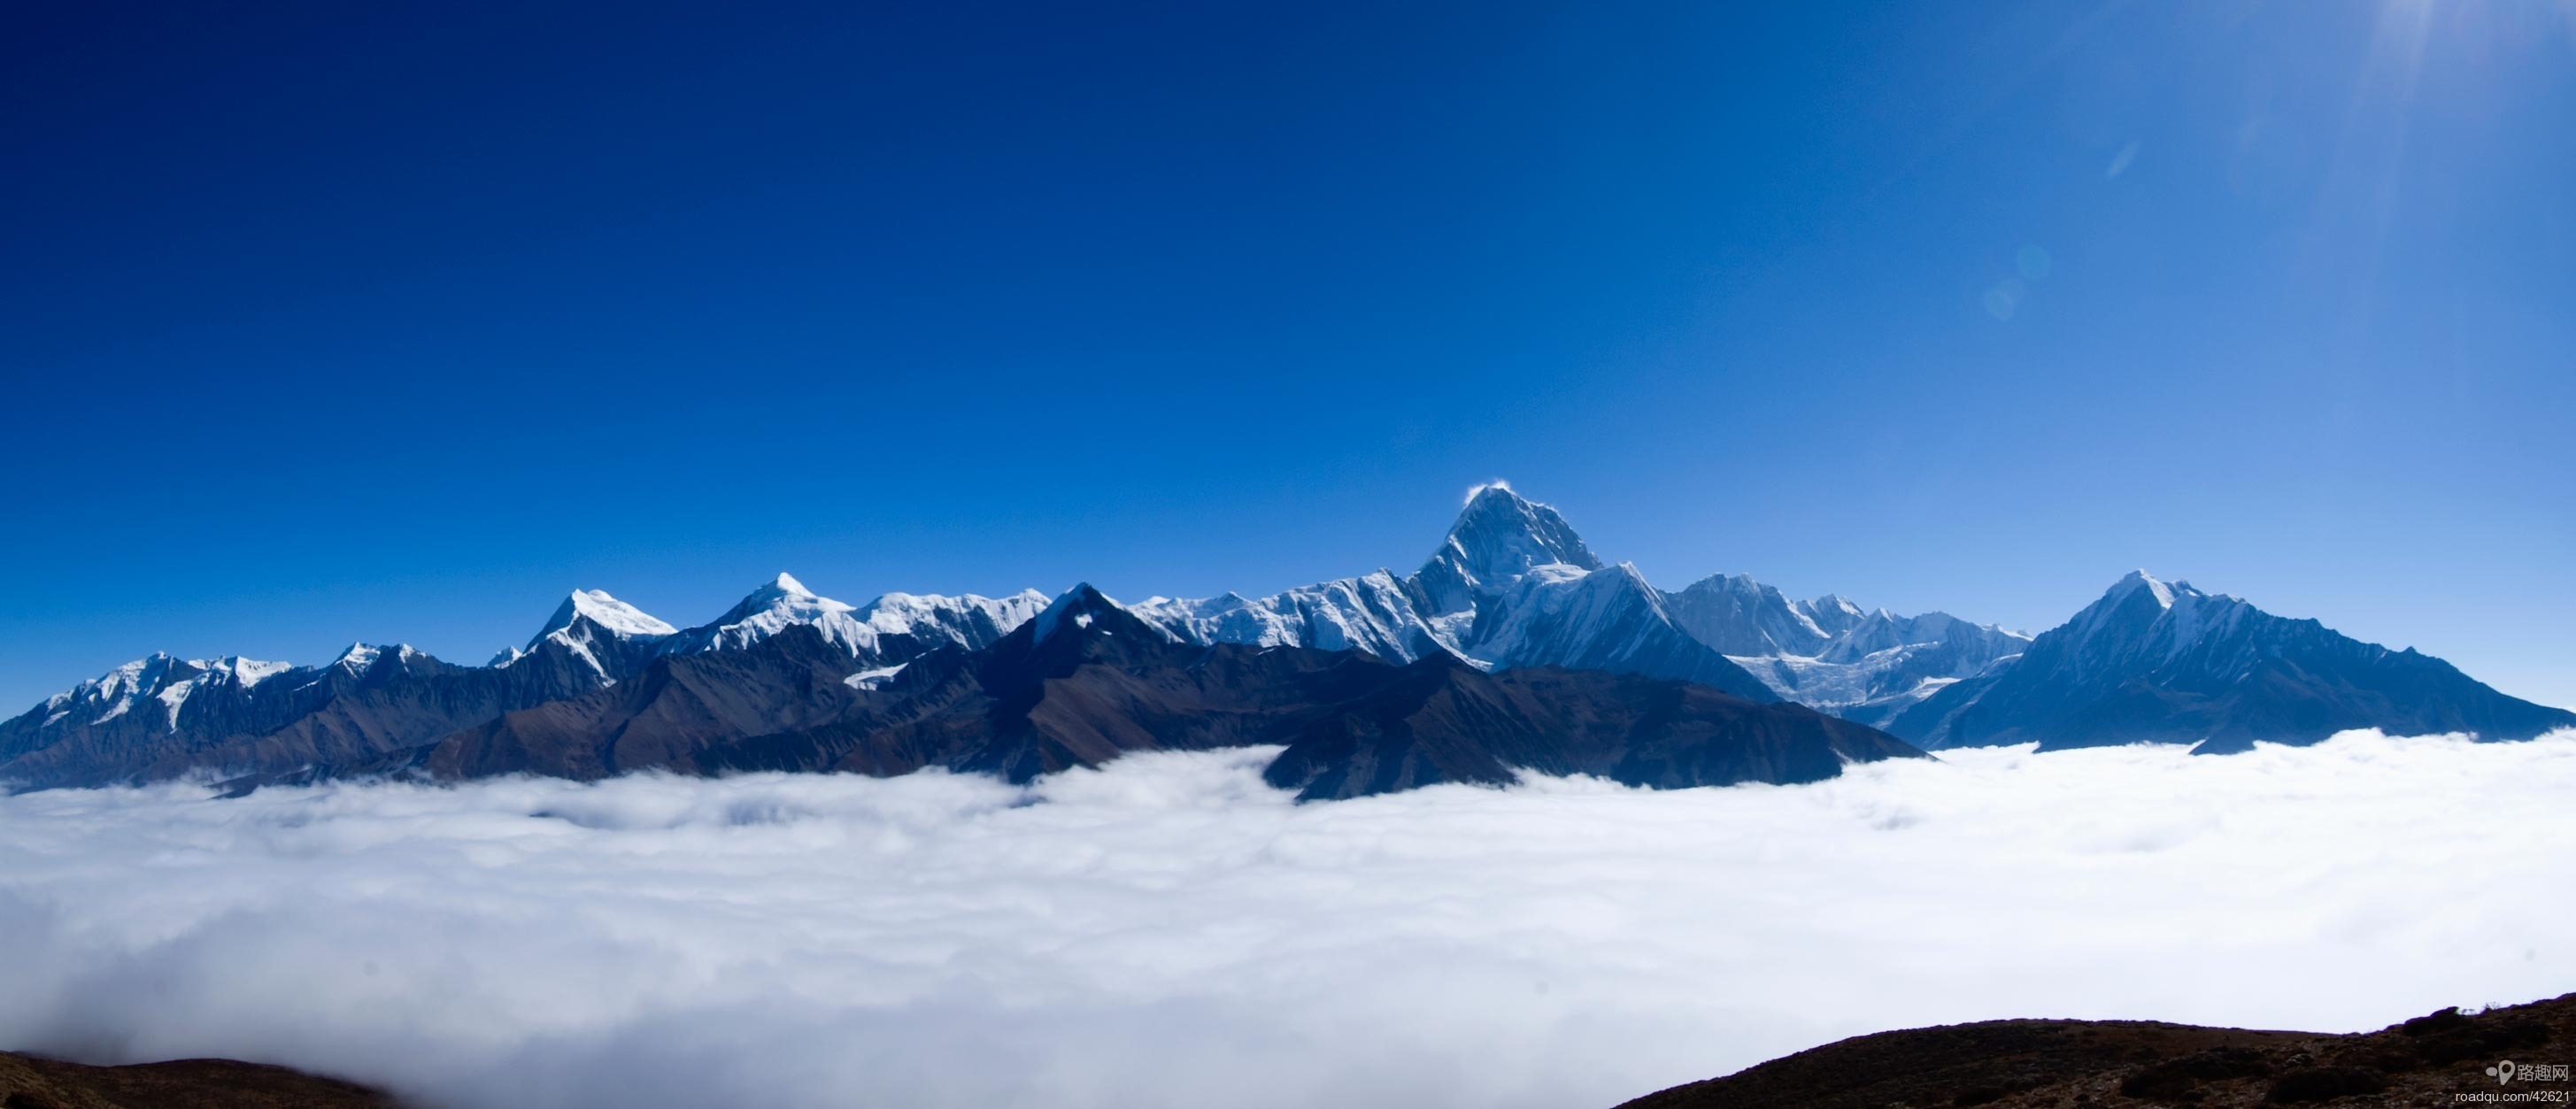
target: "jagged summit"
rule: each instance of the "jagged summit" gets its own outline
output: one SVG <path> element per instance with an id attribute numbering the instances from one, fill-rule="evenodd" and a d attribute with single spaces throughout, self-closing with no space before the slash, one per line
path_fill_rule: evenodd
<path id="1" fill-rule="evenodd" d="M 2177 651 L 2194 639 L 2207 634 L 2223 622 L 2242 619 L 2247 613 L 2267 616 L 2237 597 L 2201 592 L 2182 580 L 2168 584 L 2142 569 L 2129 572 L 2111 586 L 2099 599 L 2076 614 L 2062 629 L 2069 644 L 2082 644 L 2105 640 L 2134 640 L 2152 636 L 2162 639 Z"/>
<path id="2" fill-rule="evenodd" d="M 2168 607 L 2173 603 L 2173 595 L 2169 587 L 2142 568 L 2128 572 L 2106 591 L 2103 600 L 2114 601 L 2135 592 L 2143 591 L 2161 606 Z"/>
<path id="3" fill-rule="evenodd" d="M 1460 612 L 1472 606 L 1476 593 L 1497 590 L 1539 566 L 1564 565 L 1588 572 L 1606 567 L 1554 508 L 1524 499 L 1500 481 L 1475 488 L 1440 546 L 1415 577 L 1437 613 Z"/>
<path id="4" fill-rule="evenodd" d="M 609 632 L 626 637 L 657 637 L 677 634 L 677 628 L 617 599 L 603 590 L 574 590 L 530 642 L 530 649 L 549 635 L 572 627 L 577 620 L 586 620 Z"/>
<path id="5" fill-rule="evenodd" d="M 1127 680 L 1150 670 L 1195 688 L 1194 659 L 1266 659 L 1285 676 L 1333 651 L 1376 657 L 1319 664 L 1345 675 L 1424 659 L 1497 677 L 1521 670 L 1592 671 L 1686 682 L 1757 702 L 1784 699 L 1932 745 L 2035 742 L 2058 747 L 2157 739 L 2228 751 L 2259 740 L 2301 742 L 2353 727 L 2517 738 L 2576 723 L 2576 716 L 2501 695 L 2429 656 L 2348 640 L 2314 621 L 2274 617 L 2239 599 L 2133 571 L 2067 623 L 2038 638 L 1933 612 L 1904 617 L 1832 594 L 1797 602 L 1746 574 L 1720 574 L 1666 593 L 1629 564 L 1605 565 L 1558 512 L 1498 482 L 1473 488 L 1431 558 L 1411 576 L 1380 571 L 1271 594 L 1121 604 L 1086 583 L 1052 597 L 1031 590 L 999 598 L 890 593 L 857 607 L 815 594 L 790 573 L 772 575 L 716 620 L 681 631 L 597 589 L 572 592 L 525 649 L 504 650 L 486 667 L 456 667 L 403 648 L 356 643 L 322 666 L 154 655 L 122 665 L 0 724 L 0 782 L 57 784 L 144 780 L 209 768 L 356 767 L 508 714 L 587 697 L 625 705 L 677 687 L 691 698 L 683 713 L 836 711 L 830 699 L 888 687 L 1009 689 L 1042 700 L 1044 683 L 1083 670 L 1101 697 L 1145 696 Z M 745 701 L 793 689 L 831 696 L 766 708 Z M 778 685 L 727 685 L 773 664 Z M 1137 723 L 1149 739 L 1173 722 Z"/>
<path id="6" fill-rule="evenodd" d="M 2490 739 L 2517 739 L 2576 724 L 2576 716 L 2506 696 L 2469 678 L 2439 659 L 2344 637 L 2316 620 L 2277 617 L 2238 597 L 2204 592 L 2182 582 L 2166 583 L 2141 570 L 2127 574 L 2066 623 L 2037 637 L 2011 667 L 1952 685 L 1891 721 L 1889 730 L 1929 747 L 2037 742 L 2045 749 L 2139 742 L 2190 743 L 2203 752 L 2241 751 L 2256 742 L 2310 743 L 2347 729 L 2376 728 L 2403 735 L 2462 731 Z"/>
<path id="7" fill-rule="evenodd" d="M 158 702 L 162 712 L 151 718 L 176 732 L 183 707 L 202 689 L 221 687 L 236 695 L 245 694 L 269 679 L 296 669 L 289 663 L 247 659 L 237 655 L 208 659 L 182 659 L 162 651 L 127 663 L 51 697 L 26 714 L 7 722 L 11 730 L 45 731 L 58 725 L 95 727 L 124 719 L 147 701 Z M 0 758 L 5 758 L 14 742 L 0 737 Z"/>
<path id="8" fill-rule="evenodd" d="M 1129 610 L 1176 640 L 1199 643 L 1237 643 L 1256 646 L 1310 646 L 1328 650 L 1360 650 L 1391 661 L 1409 661 L 1438 646 L 1424 623 L 1411 582 L 1382 569 L 1369 574 L 1321 583 L 1255 599 L 1231 592 L 1203 600 L 1148 599 Z"/>
<path id="9" fill-rule="evenodd" d="M 1717 575 L 1675 594 L 1656 589 L 1632 565 L 1606 566 L 1558 512 L 1497 482 L 1475 487 L 1437 550 L 1418 573 L 1401 579 L 1383 571 L 1250 599 L 1232 593 L 1205 600 L 1151 599 L 1134 607 L 1135 614 L 1185 642 L 1357 649 L 1400 663 L 1443 652 L 1495 671 L 1525 666 L 1590 667 L 1698 682 L 1758 701 L 1789 697 L 1834 711 L 1868 702 L 1929 694 L 1924 682 L 1965 677 L 2027 640 L 2000 631 L 1957 646 L 1906 640 L 1909 650 L 1850 667 L 1812 657 L 1867 617 L 1856 605 L 1833 594 L 1818 602 L 1793 602 L 1747 575 Z"/>
<path id="10" fill-rule="evenodd" d="M 1794 607 L 1821 631 L 1830 636 L 1841 636 L 1866 618 L 1867 612 L 1855 602 L 1839 594 L 1829 593 L 1812 600 L 1793 603 Z"/>
<path id="11" fill-rule="evenodd" d="M 525 648 L 505 648 L 480 667 L 452 666 L 405 646 L 355 642 L 321 665 L 298 667 L 231 656 L 196 662 L 161 653 L 120 666 L 0 723 L 0 783 L 68 785 L 154 779 L 194 770 L 355 765 L 515 712 L 628 685 L 674 655 L 745 652 L 780 632 L 810 627 L 862 669 L 890 671 L 923 654 L 951 646 L 972 650 L 988 646 L 1045 606 L 1046 598 L 1032 591 L 998 600 L 888 594 L 861 616 L 850 606 L 814 595 L 789 574 L 765 581 L 724 623 L 683 633 L 600 590 L 570 594 Z"/>
<path id="12" fill-rule="evenodd" d="M 1080 583 L 1059 596 L 1026 623 L 1031 643 L 1043 644 L 1060 636 L 1098 628 L 1104 634 L 1115 634 L 1121 631 L 1143 634 L 1154 640 L 1167 640 L 1171 637 L 1087 583 Z"/>
<path id="13" fill-rule="evenodd" d="M 815 594 L 790 574 L 782 572 L 755 589 L 713 623 L 719 626 L 739 625 L 764 613 L 779 613 L 783 618 L 781 623 L 811 623 L 828 613 L 846 613 L 854 611 L 854 606 Z"/>
<path id="14" fill-rule="evenodd" d="M 337 666 L 352 674 L 364 674 L 388 656 L 397 661 L 407 661 L 420 654 L 408 644 L 398 644 L 390 647 L 353 641 L 330 665 Z"/>
<path id="15" fill-rule="evenodd" d="M 1744 574 L 1716 574 L 1696 582 L 1670 597 L 1675 616 L 1695 637 L 1728 655 L 1813 655 L 1835 636 L 1818 625 L 1803 607 L 1787 599 L 1779 590 Z"/>
<path id="16" fill-rule="evenodd" d="M 782 573 L 757 588 L 715 621 L 682 632 L 664 646 L 667 653 L 744 649 L 793 627 L 810 626 L 832 645 L 875 667 L 899 664 L 919 654 L 949 644 L 972 648 L 991 643 L 1045 607 L 1049 599 L 1033 590 L 1000 599 L 888 593 L 860 607 L 815 594 L 790 574 Z"/>
<path id="17" fill-rule="evenodd" d="M 988 622 L 999 625 L 1000 631 L 1007 632 L 1045 608 L 1054 599 L 1037 589 L 1029 588 L 1003 597 L 987 598 L 973 593 L 952 597 L 934 594 L 886 593 L 856 609 L 857 618 L 883 634 L 909 634 L 966 609 L 982 613 Z"/>

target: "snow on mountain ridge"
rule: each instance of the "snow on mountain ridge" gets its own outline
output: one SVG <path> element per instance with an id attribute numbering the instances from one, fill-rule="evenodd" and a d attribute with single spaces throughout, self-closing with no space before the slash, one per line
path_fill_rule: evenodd
<path id="1" fill-rule="evenodd" d="M 1553 507 L 1529 501 L 1500 481 L 1475 488 L 1441 546 L 1413 577 L 1433 613 L 1453 613 L 1473 607 L 1477 594 L 1501 591 L 1535 567 L 1560 564 L 1591 572 L 1605 567 Z"/>
<path id="2" fill-rule="evenodd" d="M 84 681 L 48 699 L 42 707 L 50 712 L 43 722 L 47 727 L 58 723 L 77 712 L 87 717 L 90 724 L 102 724 L 125 714 L 136 701 L 162 686 L 165 678 L 174 667 L 195 665 L 162 652 L 116 666 L 97 678 Z"/>
<path id="3" fill-rule="evenodd" d="M 1474 486 L 1439 546 L 1414 574 L 1401 577 L 1385 569 L 1250 599 L 1233 593 L 1200 600 L 1154 598 L 1119 610 L 1179 641 L 1359 650 L 1404 663 L 1441 650 L 1490 668 L 1541 665 L 1607 669 L 1700 681 L 1762 701 L 1781 696 L 1832 709 L 1974 673 L 2027 639 L 1935 614 L 1911 618 L 1869 615 L 1836 594 L 1798 603 L 1747 575 L 1714 575 L 1673 594 L 1656 589 L 1632 564 L 1606 565 L 1557 511 L 1496 482 Z M 980 649 L 1060 601 L 1031 589 L 1003 598 L 887 593 L 860 607 L 819 595 L 782 571 L 709 623 L 681 630 L 598 589 L 574 590 L 524 648 L 505 648 L 486 665 L 505 669 L 541 654 L 574 668 L 572 681 L 614 684 L 666 654 L 745 649 L 795 626 L 808 626 L 872 670 L 898 665 L 945 644 Z M 71 707 L 72 690 L 47 702 L 55 723 L 83 710 L 109 717 L 171 682 L 147 677 L 145 659 L 97 681 L 110 691 L 87 710 Z M 376 665 L 379 648 L 357 644 L 334 661 L 356 676 Z M 234 669 L 246 686 L 288 668 L 283 663 Z"/>
<path id="4" fill-rule="evenodd" d="M 1024 624 L 1029 649 L 1052 649 L 1052 640 L 1068 634 L 1068 629 L 1092 630 L 1092 638 L 1116 636 L 1119 628 L 1143 632 L 1145 641 L 1166 640 L 1180 642 L 1189 642 L 1173 635 L 1169 629 L 1139 616 L 1133 609 L 1105 595 L 1086 582 L 1078 584 L 1052 600 Z"/>
<path id="5" fill-rule="evenodd" d="M 218 682 L 234 682 L 246 689 L 295 668 L 292 664 L 248 659 L 237 655 L 190 661 L 158 651 L 142 659 L 132 660 L 49 698 L 38 707 L 47 713 L 39 727 L 51 727 L 73 717 L 76 712 L 86 716 L 88 725 L 105 724 L 123 716 L 149 697 L 165 707 L 169 730 L 176 730 L 181 709 L 196 691 Z"/>
<path id="6" fill-rule="evenodd" d="M 549 636 L 572 627 L 577 620 L 585 620 L 605 630 L 623 637 L 657 637 L 677 634 L 679 629 L 619 600 L 602 590 L 576 590 L 572 592 L 549 620 L 531 640 L 531 647 Z"/>
<path id="7" fill-rule="evenodd" d="M 2134 571 L 2065 623 L 2036 637 L 2016 665 L 1951 686 L 1888 722 L 1889 730 L 1929 748 L 2038 741 L 2044 750 L 2142 741 L 2191 743 L 2201 752 L 2242 751 L 2257 742 L 2312 743 L 2343 729 L 2369 727 L 2412 732 L 2468 732 L 2487 738 L 2524 738 L 2576 720 L 2495 691 L 2436 658 L 2345 637 L 2315 620 L 2274 616 L 2241 599 Z"/>
<path id="8" fill-rule="evenodd" d="M 1939 612 L 1901 618 L 1882 608 L 1868 612 L 1836 593 L 1808 602 L 1790 601 L 1777 589 L 1740 574 L 1711 576 L 1669 596 L 1676 616 L 1684 628 L 1750 672 L 1779 696 L 1875 726 L 1951 682 L 1976 675 L 2025 649 L 2029 638 L 1991 625 L 1976 625 Z"/>
<path id="9" fill-rule="evenodd" d="M 1676 619 L 1696 638 L 1728 655 L 1810 655 L 1835 638 L 1806 612 L 1773 587 L 1758 582 L 1750 576 L 1717 574 L 1704 578 L 1669 596 Z"/>
<path id="10" fill-rule="evenodd" d="M 1382 569 L 1361 577 L 1341 579 L 1285 591 L 1256 600 L 1229 593 L 1202 600 L 1179 600 L 1157 597 L 1128 608 L 1130 612 L 1183 642 L 1230 642 L 1261 646 L 1301 645 L 1330 650 L 1355 649 L 1405 663 L 1419 657 L 1426 641 L 1436 638 L 1422 620 L 1404 586 L 1391 572 Z"/>
<path id="11" fill-rule="evenodd" d="M 1920 697 L 1928 682 L 1957 680 L 2018 651 L 2027 638 L 1933 614 L 1914 619 L 1927 634 L 1907 650 L 1840 663 L 1813 657 L 1867 619 L 1857 606 L 1837 595 L 1797 603 L 1746 575 L 1715 575 L 1675 594 L 1658 591 L 1632 565 L 1606 566 L 1553 508 L 1528 500 L 1500 481 L 1476 486 L 1439 547 L 1413 577 L 1401 580 L 1384 570 L 1251 599 L 1231 593 L 1203 600 L 1150 599 L 1132 609 L 1140 617 L 1183 640 L 1360 649 L 1397 661 L 1412 661 L 1428 650 L 1445 650 L 1486 669 L 1541 664 L 1682 676 L 1760 699 L 1787 697 L 1830 709 L 1892 696 Z M 1767 668 L 1756 664 L 1772 659 L 1795 660 Z M 1954 623 L 1968 634 L 1944 635 Z"/>
<path id="12" fill-rule="evenodd" d="M 972 594 L 952 596 L 933 594 L 886 593 L 858 609 L 856 617 L 881 634 L 920 634 L 924 626 L 938 624 L 947 617 L 966 612 L 980 613 L 1005 634 L 1046 607 L 1052 598 L 1032 587 L 999 599 Z"/>
<path id="13" fill-rule="evenodd" d="M 812 626 L 827 640 L 860 660 L 905 662 L 915 643 L 950 643 L 975 648 L 1011 630 L 1043 608 L 1048 598 L 1032 589 L 1004 598 L 887 593 L 860 607 L 814 594 L 789 574 L 780 573 L 712 623 L 685 631 L 664 648 L 668 654 L 748 648 L 795 625 Z"/>
<path id="14" fill-rule="evenodd" d="M 666 649 L 667 654 L 748 647 L 797 624 L 812 625 L 832 642 L 855 655 L 874 648 L 874 635 L 854 616 L 855 606 L 814 594 L 784 571 L 755 589 L 712 623 L 681 632 Z"/>
<path id="15" fill-rule="evenodd" d="M 1810 601 L 1793 602 L 1793 606 L 1820 630 L 1829 636 L 1839 636 L 1867 617 L 1867 612 L 1850 600 L 1838 594 L 1829 593 Z"/>
<path id="16" fill-rule="evenodd" d="M 354 674 L 361 674 L 371 667 L 382 652 L 379 647 L 358 642 L 353 642 L 332 662 Z"/>

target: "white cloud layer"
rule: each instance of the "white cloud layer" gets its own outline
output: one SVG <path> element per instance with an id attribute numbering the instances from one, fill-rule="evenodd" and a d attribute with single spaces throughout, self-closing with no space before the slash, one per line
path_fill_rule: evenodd
<path id="1" fill-rule="evenodd" d="M 1952 752 L 1944 763 L 1878 763 L 1822 785 L 1645 793 L 1578 779 L 1296 806 L 1257 779 L 1265 751 L 1136 758 L 1018 788 L 962 776 L 497 781 L 454 788 L 330 786 L 217 801 L 192 786 L 0 798 L 0 1046 L 113 1062 L 208 1054 L 286 1063 L 387 1085 L 435 1106 L 1598 1106 L 1868 1030 L 2007 1016 L 2129 1017 L 2328 1030 L 2372 1028 L 2446 1004 L 2529 1000 L 2576 988 L 2576 732 L 2524 745 L 2348 735 L 2318 747 L 2195 759 L 2172 749 Z"/>

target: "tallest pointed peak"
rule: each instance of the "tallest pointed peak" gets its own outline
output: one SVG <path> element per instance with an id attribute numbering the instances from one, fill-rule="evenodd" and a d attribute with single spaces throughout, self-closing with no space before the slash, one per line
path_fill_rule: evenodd
<path id="1" fill-rule="evenodd" d="M 1449 546 L 1465 554 L 1476 569 L 1496 571 L 1493 577 L 1514 577 L 1537 565 L 1564 564 L 1594 571 L 1604 566 L 1554 507 L 1527 500 L 1500 480 L 1475 487 L 1449 533 Z"/>
<path id="2" fill-rule="evenodd" d="M 1444 542 L 1416 576 L 1440 612 L 1454 612 L 1469 607 L 1477 590 L 1496 588 L 1540 566 L 1560 564 L 1591 572 L 1605 567 L 1555 509 L 1526 499 L 1499 480 L 1472 487 Z"/>
<path id="3" fill-rule="evenodd" d="M 2169 608 L 2174 602 L 2174 589 L 2142 569 L 2137 569 L 2126 574 L 2105 593 L 2104 601 L 2114 603 L 2130 593 L 2143 590 L 2154 599 L 2158 606 Z"/>
<path id="4" fill-rule="evenodd" d="M 1571 537 L 1571 530 L 1551 506 L 1532 501 L 1515 491 L 1508 482 L 1498 479 L 1470 487 L 1452 532 L 1469 525 L 1471 521 L 1488 518 L 1508 522 L 1533 522 L 1545 520 Z M 1580 546 L 1580 539 L 1574 539 L 1575 546 Z"/>
<path id="5" fill-rule="evenodd" d="M 1472 508 L 1480 500 L 1491 496 L 1498 500 L 1523 501 L 1512 489 L 1508 481 L 1498 478 L 1469 487 L 1461 507 Z"/>

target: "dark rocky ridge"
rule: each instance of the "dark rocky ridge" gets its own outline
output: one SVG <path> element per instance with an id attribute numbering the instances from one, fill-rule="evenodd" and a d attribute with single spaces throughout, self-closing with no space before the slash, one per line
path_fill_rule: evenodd
<path id="1" fill-rule="evenodd" d="M 844 684 L 853 667 L 807 629 L 791 629 L 745 652 L 660 658 L 635 680 L 571 701 L 518 712 L 450 736 L 409 762 L 445 779 L 531 771 L 585 779 L 649 768 L 691 773 L 767 770 L 900 774 L 934 766 L 1018 780 L 1144 751 L 1284 744 L 1267 777 L 1308 800 L 1366 795 L 1444 782 L 1509 783 L 1517 770 L 1596 774 L 1631 784 L 1663 787 L 1822 780 L 1848 762 L 1921 755 L 1879 732 L 1791 705 L 1762 705 L 1674 680 L 1538 667 L 1488 674 L 1443 653 L 1400 666 L 1360 652 L 1180 643 L 1084 586 L 985 650 L 945 649 L 916 660 L 881 688 L 862 690 Z"/>
<path id="2" fill-rule="evenodd" d="M 381 1091 L 285 1068 L 218 1059 L 192 1059 L 111 1067 L 91 1066 L 0 1051 L 0 1107 L 7 1109 L 396 1109 L 399 1103 Z"/>
<path id="3" fill-rule="evenodd" d="M 293 668 L 250 684 L 220 673 L 189 691 L 174 714 L 157 697 L 210 673 L 184 661 L 156 656 L 133 708 L 103 720 L 92 720 L 100 706 L 68 706 L 79 713 L 57 723 L 44 705 L 0 724 L 0 784 L 24 788 L 81 787 L 169 779 L 194 772 L 247 781 L 310 779 L 409 766 L 432 744 L 463 729 L 493 724 L 512 712 L 568 704 L 650 674 L 665 660 L 686 659 L 681 674 L 724 674 L 735 648 L 671 654 L 709 636 L 706 628 L 662 636 L 617 633 L 567 602 L 525 648 L 496 666 L 461 667 L 409 649 L 385 649 L 361 666 L 339 663 Z M 1005 631 L 966 612 L 930 634 L 887 634 L 864 657 L 833 647 L 843 668 L 894 664 L 955 642 L 985 645 Z M 730 697 L 700 682 L 699 691 L 741 713 L 745 697 L 780 692 L 750 687 Z M 798 705 L 773 706 L 791 720 Z M 826 700 L 811 707 L 820 714 L 837 706 Z M 746 677 L 760 669 L 757 663 L 736 670 Z"/>
<path id="4" fill-rule="evenodd" d="M 1928 1109 L 1992 1106 L 1998 1109 L 2220 1109 L 2266 1105 L 2324 1104 L 2346 1109 L 2455 1104 L 2455 1096 L 2568 1091 L 2570 1084 L 2553 1080 L 2501 1083 L 2487 1070 L 2501 1059 L 2560 1061 L 2576 1036 L 2576 993 L 2475 1014 L 2443 1009 L 2369 1034 L 2332 1034 L 2216 1028 L 2138 1021 L 2006 1020 L 1888 1032 L 1856 1037 L 1767 1062 L 1731 1075 L 1677 1086 L 1626 1102 L 1619 1109 Z M 393 1109 L 397 1101 L 380 1091 L 278 1067 L 207 1058 L 102 1068 L 0 1051 L 0 1106 L 15 1109 Z"/>
<path id="5" fill-rule="evenodd" d="M 1605 565 L 1556 511 L 1496 486 L 1477 491 L 1423 569 L 1403 579 L 1385 571 L 1255 599 L 1146 602 L 1134 614 L 1172 638 L 1205 647 L 1364 650 L 1397 664 L 1472 658 L 1506 689 L 1542 682 L 1520 672 L 1560 668 L 1692 683 L 1754 702 L 1803 701 L 1927 748 L 2037 742 L 2050 749 L 2146 741 L 2195 743 L 2202 752 L 2241 751 L 2256 741 L 2311 742 L 2351 727 L 2517 740 L 2576 724 L 2576 714 L 2504 696 L 2432 657 L 2354 641 L 2311 621 L 2278 618 L 2240 601 L 2134 575 L 2072 621 L 2036 640 L 1945 616 L 1866 613 L 1835 595 L 1798 603 L 1748 577 L 1713 577 L 1675 594 L 1659 591 L 1629 564 Z M 587 776 L 646 766 L 810 765 L 787 754 L 800 743 L 838 744 L 852 768 L 991 763 L 990 769 L 1081 764 L 1101 751 L 1296 739 L 1307 713 L 1347 692 L 1300 694 L 1277 719 L 1167 720 L 1190 704 L 1217 717 L 1247 712 L 1218 696 L 1126 699 L 1139 718 L 1112 727 L 1110 706 L 1089 706 L 1091 736 L 968 755 L 939 745 L 934 729 L 964 744 L 956 706 L 884 696 L 950 664 L 926 665 L 883 691 L 850 690 L 825 679 L 993 645 L 1045 600 L 1032 592 L 1003 600 L 887 595 L 861 609 L 817 597 L 783 574 L 709 625 L 679 630 L 593 590 L 573 594 L 528 644 L 484 667 L 455 666 L 407 649 L 281 672 L 268 664 L 142 659 L 0 723 L 0 788 L 95 786 L 203 774 L 255 784 L 427 766 L 458 775 L 493 766 Z M 1559 683 L 1550 697 L 1509 701 L 1514 719 L 1561 739 L 1619 716 L 1565 708 L 1562 697 L 1642 698 L 1639 682 Z M 1420 780 L 1435 747 L 1397 749 L 1355 723 L 1349 759 L 1396 759 L 1370 780 Z M 1465 712 L 1474 698 L 1457 691 L 1425 697 L 1426 720 Z M 761 653 L 771 639 L 812 634 L 840 654 L 781 642 L 801 663 Z M 1437 780 L 1483 780 L 1493 775 L 1447 754 Z M 1553 756 L 1506 730 L 1493 736 L 1522 760 Z M 1274 673 L 1267 697 L 1323 679 Z M 1643 746 L 1620 756 L 1628 776 L 1648 780 Z M 1768 763 L 1725 771 L 1766 777 L 1792 771 Z M 1667 776 L 1703 781 L 1715 769 Z"/>
<path id="6" fill-rule="evenodd" d="M 2565 1061 L 2565 1046 L 2576 1043 L 2576 993 L 2471 1015 L 2447 1009 L 2375 1032 L 2345 1035 L 2203 1027 L 2136 1021 L 2008 1020 L 1887 1032 L 1847 1039 L 1717 1078 L 1667 1089 L 1626 1103 L 1620 1109 L 1931 1109 L 1988 1105 L 2003 1109 L 2219 1107 L 2319 1103 L 2353 1109 L 2454 1104 L 2454 1094 L 2570 1089 L 2568 1082 L 2500 1083 L 2485 1070 L 2501 1059 Z"/>
<path id="7" fill-rule="evenodd" d="M 2038 636 L 2017 662 L 1998 673 L 1956 683 L 1895 718 L 1887 729 L 1928 749 L 2035 742 L 2047 750 L 2146 742 L 2187 743 L 2203 754 L 2244 751 L 2257 742 L 2313 743 L 2347 729 L 2378 728 L 2397 735 L 2467 732 L 2489 740 L 2527 739 L 2557 728 L 2576 727 L 2576 714 L 2513 698 L 2475 681 L 2440 659 L 2348 638 L 2316 622 L 2275 616 L 2237 598 L 2203 593 L 2182 582 L 2169 586 L 2136 572 L 2063 626 Z"/>

